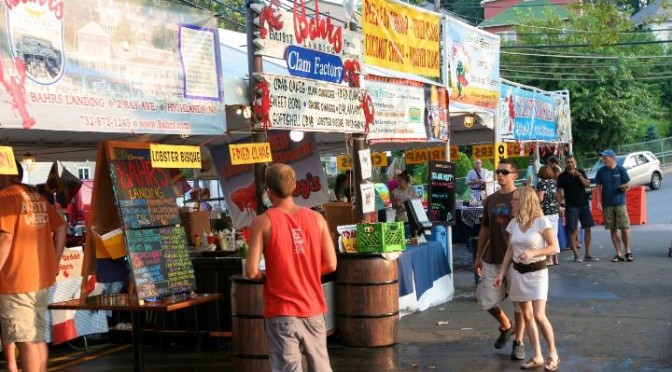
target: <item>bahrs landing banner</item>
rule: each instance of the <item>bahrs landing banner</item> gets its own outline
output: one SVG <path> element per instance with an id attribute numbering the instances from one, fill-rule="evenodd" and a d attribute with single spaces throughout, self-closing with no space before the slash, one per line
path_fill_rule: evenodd
<path id="1" fill-rule="evenodd" d="M 289 136 L 289 131 L 272 131 L 268 133 L 267 141 L 270 145 L 273 163 L 283 163 L 291 166 L 296 172 L 297 182 L 294 194 L 294 200 L 298 205 L 306 207 L 313 207 L 329 202 L 329 195 L 326 177 L 323 170 L 314 134 L 306 132 L 302 141 L 298 142 L 292 141 Z M 226 196 L 226 206 L 232 220 L 234 227 L 238 229 L 249 225 L 256 214 L 257 205 L 255 200 L 254 189 L 253 164 L 232 165 L 228 143 L 210 148 L 211 156 L 221 185 Z M 251 137 L 234 142 L 238 144 L 251 142 Z M 263 200 L 268 200 L 265 196 Z"/>
<path id="2" fill-rule="evenodd" d="M 160 7 L 151 2 L 136 0 L 119 1 L 59 0 L 39 1 L 5 0 L 0 3 L 0 128 L 13 128 L 67 131 L 126 133 L 219 134 L 226 130 L 220 74 L 217 23 L 211 14 L 194 8 L 162 2 Z"/>

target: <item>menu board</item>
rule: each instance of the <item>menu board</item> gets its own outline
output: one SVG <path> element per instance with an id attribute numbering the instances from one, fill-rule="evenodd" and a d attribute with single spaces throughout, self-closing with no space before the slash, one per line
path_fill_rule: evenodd
<path id="1" fill-rule="evenodd" d="M 164 227 L 132 230 L 126 230 L 125 234 L 127 251 L 136 286 L 138 297 L 149 300 L 162 298 L 171 295 L 192 292 L 195 288 L 195 280 L 193 268 L 186 247 L 187 246 L 186 237 L 183 227 L 179 226 Z"/>
<path id="2" fill-rule="evenodd" d="M 450 224 L 455 224 L 455 164 L 450 162 L 436 161 L 430 161 L 428 169 L 429 197 L 428 208 L 430 221 L 435 221 L 446 222 Z"/>
<path id="3" fill-rule="evenodd" d="M 110 171 L 124 228 L 131 229 L 172 225 L 177 225 L 181 223 L 179 216 L 175 191 L 169 170 L 152 168 L 150 159 L 133 159 L 131 160 L 114 160 L 110 162 Z"/>

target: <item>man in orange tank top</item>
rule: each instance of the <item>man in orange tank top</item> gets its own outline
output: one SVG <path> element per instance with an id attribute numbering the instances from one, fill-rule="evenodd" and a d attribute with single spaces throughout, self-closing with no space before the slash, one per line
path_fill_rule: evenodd
<path id="1" fill-rule="evenodd" d="M 45 340 L 45 321 L 49 287 L 54 284 L 58 269 L 58 264 L 65 245 L 66 233 L 65 222 L 48 202 L 35 190 L 21 183 L 22 171 L 21 164 L 17 163 L 19 175 L 0 175 L 0 322 L 2 329 L 2 340 L 5 345 L 16 344 L 20 351 L 20 358 L 23 371 L 30 372 L 47 372 L 48 350 Z"/>
<path id="2" fill-rule="evenodd" d="M 324 218 L 318 213 L 307 208 L 296 205 L 292 195 L 296 187 L 296 173 L 290 166 L 283 164 L 274 164 L 267 167 L 265 174 L 266 191 L 273 206 L 265 213 L 254 218 L 250 227 L 250 241 L 245 270 L 247 276 L 254 280 L 264 280 L 264 314 L 271 367 L 272 371 L 302 371 L 302 354 L 305 354 L 309 371 L 331 371 L 327 349 L 324 316 L 326 306 L 321 284 L 321 276 L 336 270 L 336 253 Z M 266 262 L 266 272 L 261 272 L 258 268 L 262 252 Z"/>

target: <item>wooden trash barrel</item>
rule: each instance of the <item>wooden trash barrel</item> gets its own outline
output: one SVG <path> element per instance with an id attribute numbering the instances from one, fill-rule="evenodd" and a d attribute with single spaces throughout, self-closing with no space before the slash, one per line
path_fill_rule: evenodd
<path id="1" fill-rule="evenodd" d="M 239 372 L 257 372 L 270 370 L 267 341 L 265 331 L 265 324 L 263 316 L 264 301 L 263 294 L 263 282 L 249 280 L 240 275 L 230 276 L 231 284 L 231 305 L 233 341 L 234 371 Z"/>
<path id="2" fill-rule="evenodd" d="M 399 306 L 398 260 L 387 260 L 376 254 L 339 254 L 338 259 L 336 283 L 336 296 L 338 324 L 341 341 L 344 345 L 358 347 L 374 347 L 391 345 L 396 343 Z"/>

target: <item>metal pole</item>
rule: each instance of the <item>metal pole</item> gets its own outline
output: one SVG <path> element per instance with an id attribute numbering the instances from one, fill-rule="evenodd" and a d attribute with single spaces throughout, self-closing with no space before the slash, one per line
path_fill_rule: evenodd
<path id="1" fill-rule="evenodd" d="M 248 95 L 250 106 L 254 104 L 256 97 L 255 87 L 258 82 L 255 75 L 263 72 L 263 62 L 262 57 L 255 54 L 254 35 L 255 28 L 254 21 L 255 13 L 250 6 L 253 1 L 249 0 L 245 3 L 246 17 L 247 51 L 248 63 Z M 258 215 L 264 212 L 263 197 L 265 163 L 255 163 L 253 166 L 253 173 L 255 188 L 256 214 Z M 253 113 L 250 122 L 252 129 L 252 138 L 253 142 L 263 142 L 266 140 L 264 131 L 259 128 L 258 119 Z"/>

